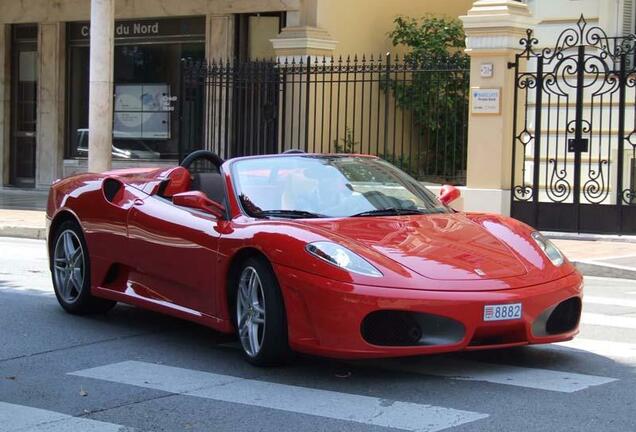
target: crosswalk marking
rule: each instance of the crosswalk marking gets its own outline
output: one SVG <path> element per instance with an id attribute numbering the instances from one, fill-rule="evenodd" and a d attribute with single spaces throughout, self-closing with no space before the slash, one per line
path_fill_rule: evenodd
<path id="1" fill-rule="evenodd" d="M 636 300 L 614 297 L 610 297 L 590 296 L 586 295 L 584 298 L 584 303 L 603 305 L 609 305 L 636 308 Z"/>
<path id="2" fill-rule="evenodd" d="M 74 432 L 78 431 L 87 432 L 119 432 L 132 431 L 132 429 L 115 424 L 98 421 L 84 418 L 80 418 L 52 411 L 7 403 L 0 401 L 0 429 L 4 432 Z"/>
<path id="3" fill-rule="evenodd" d="M 574 350 L 579 350 L 592 353 L 601 356 L 616 359 L 636 359 L 636 344 L 601 340 L 596 340 L 577 337 L 570 341 L 558 343 L 550 345 L 546 345 L 546 347 L 567 348 L 569 351 Z"/>
<path id="4" fill-rule="evenodd" d="M 583 324 L 610 327 L 624 328 L 629 329 L 636 329 L 636 317 L 621 316 L 592 313 L 583 313 L 580 322 Z"/>
<path id="5" fill-rule="evenodd" d="M 280 384 L 167 366 L 135 361 L 127 361 L 70 373 L 74 375 L 132 385 L 185 395 L 280 410 L 372 425 L 396 428 L 411 431 L 438 431 L 488 417 L 487 414 L 408 402 L 395 401 L 366 396 Z"/>
<path id="6" fill-rule="evenodd" d="M 444 377 L 456 380 L 473 381 L 481 381 L 520 387 L 559 392 L 570 393 L 583 390 L 589 387 L 606 384 L 618 380 L 614 378 L 542 369 L 472 361 L 456 360 L 448 358 L 412 358 L 408 359 L 392 359 L 375 362 L 380 367 L 401 372 L 405 372 Z"/>

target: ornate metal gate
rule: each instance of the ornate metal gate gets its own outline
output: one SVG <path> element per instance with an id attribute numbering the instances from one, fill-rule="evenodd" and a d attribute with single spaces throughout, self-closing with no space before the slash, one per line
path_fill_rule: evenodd
<path id="1" fill-rule="evenodd" d="M 516 69 L 512 158 L 511 215 L 543 230 L 630 234 L 636 234 L 636 103 L 635 34 L 622 38 L 611 38 L 599 27 L 589 25 L 582 16 L 576 26 L 565 30 L 559 36 L 555 46 L 539 49 L 530 29 L 520 42 L 524 49 L 509 66 Z"/>

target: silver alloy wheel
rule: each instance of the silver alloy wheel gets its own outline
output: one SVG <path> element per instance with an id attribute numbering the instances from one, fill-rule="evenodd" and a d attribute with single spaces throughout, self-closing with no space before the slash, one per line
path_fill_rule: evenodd
<path id="1" fill-rule="evenodd" d="M 239 281 L 236 305 L 238 334 L 242 345 L 246 353 L 251 357 L 255 357 L 259 353 L 262 346 L 265 330 L 266 321 L 265 306 L 265 299 L 262 284 L 259 276 L 256 270 L 251 266 L 243 269 Z"/>
<path id="2" fill-rule="evenodd" d="M 62 232 L 58 237 L 53 253 L 55 283 L 58 293 L 63 300 L 68 303 L 72 303 L 76 301 L 81 293 L 84 282 L 85 266 L 85 259 L 81 243 L 76 233 L 69 229 Z"/>

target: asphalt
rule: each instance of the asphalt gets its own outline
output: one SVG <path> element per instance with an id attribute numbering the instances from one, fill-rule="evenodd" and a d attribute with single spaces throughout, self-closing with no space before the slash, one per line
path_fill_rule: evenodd
<path id="1" fill-rule="evenodd" d="M 72 317 L 61 310 L 52 294 L 44 241 L 0 238 L 0 431 L 34 430 L 41 431 L 227 431 L 244 430 L 285 432 L 308 431 L 388 431 L 401 424 L 402 430 L 448 430 L 453 432 L 534 431 L 636 431 L 636 391 L 636 281 L 586 277 L 585 315 L 579 338 L 562 346 L 540 346 L 399 360 L 341 362 L 299 355 L 292 364 L 282 368 L 256 369 L 242 361 L 235 340 L 199 326 L 120 304 L 106 316 Z M 206 381 L 224 379 L 224 385 L 206 385 Z M 365 410 L 372 403 L 375 412 Z"/>

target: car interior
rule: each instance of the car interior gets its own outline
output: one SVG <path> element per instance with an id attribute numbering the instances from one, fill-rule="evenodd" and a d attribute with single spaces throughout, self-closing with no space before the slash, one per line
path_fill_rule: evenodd
<path id="1" fill-rule="evenodd" d="M 224 162 L 215 154 L 205 150 L 201 150 L 192 153 L 177 167 L 170 171 L 160 188 L 157 194 L 164 198 L 170 199 L 176 194 L 189 191 L 202 191 L 209 199 L 218 203 L 225 204 L 225 185 L 224 180 L 220 172 L 220 165 Z M 204 159 L 210 162 L 213 168 L 204 170 L 192 169 L 197 161 Z"/>

